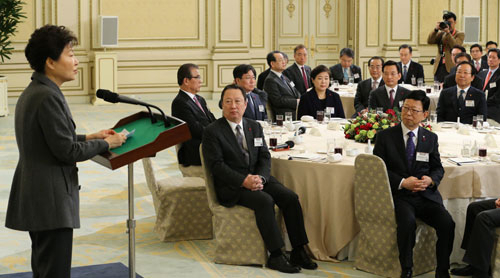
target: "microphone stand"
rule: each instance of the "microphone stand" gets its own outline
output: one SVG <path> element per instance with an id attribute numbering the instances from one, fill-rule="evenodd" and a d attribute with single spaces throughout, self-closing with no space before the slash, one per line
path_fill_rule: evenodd
<path id="1" fill-rule="evenodd" d="M 156 109 L 161 113 L 164 123 L 165 127 L 168 127 L 168 121 L 166 116 L 162 110 L 158 107 L 154 105 L 148 104 L 149 105 L 145 105 L 149 111 L 152 122 L 152 123 L 156 123 L 157 121 L 156 116 L 155 118 L 150 108 L 151 107 L 155 108 Z"/>

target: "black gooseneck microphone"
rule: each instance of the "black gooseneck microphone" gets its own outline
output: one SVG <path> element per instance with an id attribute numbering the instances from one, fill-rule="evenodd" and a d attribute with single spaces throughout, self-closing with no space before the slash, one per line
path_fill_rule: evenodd
<path id="1" fill-rule="evenodd" d="M 278 146 L 271 148 L 276 151 L 277 150 L 283 150 L 291 148 L 293 148 L 295 144 L 293 141 L 287 141 L 283 144 L 277 145 Z"/>
<path id="2" fill-rule="evenodd" d="M 152 112 L 150 107 L 157 109 L 161 114 L 164 121 L 165 127 L 168 127 L 168 121 L 166 116 L 162 110 L 158 107 L 154 105 L 135 99 L 126 96 L 122 96 L 118 94 L 108 90 L 104 89 L 98 89 L 96 92 L 96 96 L 108 102 L 113 103 L 125 103 L 144 106 L 148 109 L 152 123 L 156 123 L 157 121 Z"/>

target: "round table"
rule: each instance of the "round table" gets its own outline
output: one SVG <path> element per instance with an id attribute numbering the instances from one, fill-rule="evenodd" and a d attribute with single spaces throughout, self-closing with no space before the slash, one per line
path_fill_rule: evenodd
<path id="1" fill-rule="evenodd" d="M 307 126 L 306 134 L 302 135 L 304 143 L 296 145 L 291 151 L 271 152 L 272 158 L 272 175 L 285 185 L 295 191 L 299 196 L 303 208 L 305 224 L 309 239 L 309 247 L 314 257 L 319 260 L 330 261 L 337 256 L 342 249 L 347 249 L 359 231 L 354 212 L 354 163 L 355 157 L 345 155 L 347 149 L 357 149 L 359 153 L 364 153 L 367 144 L 357 143 L 352 140 L 344 139 L 340 124 L 335 130 L 328 129 L 326 124 L 311 123 L 302 123 Z M 496 185 L 500 177 L 500 164 L 489 160 L 485 162 L 467 163 L 460 166 L 450 161 L 448 156 L 460 156 L 461 146 L 464 139 L 476 140 L 481 144 L 487 134 L 463 127 L 459 130 L 452 128 L 443 128 L 436 132 L 439 137 L 440 151 L 445 172 L 445 176 L 439 186 L 439 190 L 451 215 L 456 223 L 456 234 L 452 261 L 461 261 L 464 252 L 459 248 L 463 235 L 466 207 L 468 203 L 476 198 L 495 197 L 500 196 L 500 188 Z M 336 163 L 326 162 L 326 138 L 334 138 L 344 146 L 344 155 L 342 160 Z M 490 134 L 493 142 L 500 147 L 500 135 L 496 134 L 497 130 L 492 130 Z M 493 153 L 500 153 L 500 148 L 491 146 L 487 148 L 489 157 Z M 287 140 L 294 134 L 287 132 L 282 135 L 281 142 Z M 306 159 L 292 158 L 297 155 L 307 157 Z M 329 128 L 335 128 L 335 124 L 331 124 Z"/>

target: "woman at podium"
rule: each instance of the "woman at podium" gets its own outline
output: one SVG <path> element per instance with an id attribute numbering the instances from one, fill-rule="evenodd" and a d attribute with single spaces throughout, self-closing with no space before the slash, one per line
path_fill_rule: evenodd
<path id="1" fill-rule="evenodd" d="M 31 263 L 34 277 L 70 277 L 72 249 L 73 229 L 80 227 L 79 214 L 79 188 L 76 163 L 90 158 L 109 149 L 122 145 L 126 139 L 125 135 L 116 133 L 112 130 L 104 130 L 88 135 L 77 135 L 71 113 L 61 89 L 62 84 L 75 79 L 78 72 L 78 61 L 73 51 L 73 45 L 78 42 L 74 34 L 63 26 L 46 25 L 36 30 L 31 36 L 25 50 L 25 55 L 33 71 L 31 82 L 19 97 L 15 110 L 15 132 L 19 153 L 19 159 L 12 182 L 6 218 L 6 227 L 22 231 L 28 231 L 32 242 L 32 252 Z"/>

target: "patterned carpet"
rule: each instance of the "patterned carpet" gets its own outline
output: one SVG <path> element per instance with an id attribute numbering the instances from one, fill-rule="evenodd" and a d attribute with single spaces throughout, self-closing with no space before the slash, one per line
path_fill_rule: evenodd
<path id="1" fill-rule="evenodd" d="M 74 231 L 73 266 L 79 266 L 117 262 L 128 265 L 128 237 L 125 224 L 128 212 L 127 201 L 127 167 L 112 171 L 90 161 L 79 163 L 79 175 L 82 188 L 80 193 L 81 203 L 80 215 L 82 228 Z M 144 277 L 152 278 L 159 277 L 286 277 L 291 276 L 285 274 L 259 267 L 245 266 L 231 266 L 212 263 L 212 251 L 214 242 L 210 240 L 188 241 L 170 243 L 160 242 L 153 232 L 155 216 L 151 195 L 147 187 L 141 162 L 137 162 L 134 167 L 135 191 L 135 217 L 138 222 L 136 232 L 137 272 Z M 17 161 L 18 155 L 14 131 L 14 107 L 10 106 L 11 115 L 0 119 L 0 274 L 30 271 L 30 240 L 27 233 L 10 230 L 4 227 L 6 209 L 12 178 Z M 96 106 L 85 104 L 70 104 L 74 119 L 77 125 L 77 133 L 88 133 L 111 127 L 121 118 L 142 110 L 138 106 L 120 104 L 116 105 Z M 378 277 L 354 269 L 351 262 L 334 263 L 319 262 L 320 268 L 315 271 L 305 270 L 300 274 L 290 275 L 294 277 Z M 157 154 L 153 161 L 157 179 L 181 175 L 177 167 L 174 148 L 170 148 Z M 210 100 L 209 104 L 217 118 L 222 115 L 215 102 Z M 170 102 L 156 103 L 170 115 Z M 434 277 L 433 272 L 420 277 Z"/>

